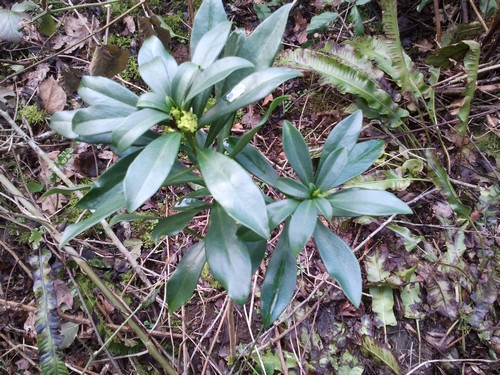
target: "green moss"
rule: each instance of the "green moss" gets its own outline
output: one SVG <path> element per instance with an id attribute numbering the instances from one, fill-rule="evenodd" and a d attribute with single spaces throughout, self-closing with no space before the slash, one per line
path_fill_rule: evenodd
<path id="1" fill-rule="evenodd" d="M 143 243 L 143 248 L 153 248 L 155 245 L 155 240 L 154 242 L 151 234 L 154 228 L 158 222 L 158 220 L 139 220 L 131 223 L 132 232 L 132 236 L 140 239 Z M 156 215 L 157 213 L 153 211 L 146 211 L 138 215 Z"/>
<path id="2" fill-rule="evenodd" d="M 205 264 L 202 270 L 201 275 L 202 279 L 206 281 L 212 288 L 216 289 L 220 289 L 221 287 L 220 283 L 216 280 L 215 280 L 210 272 L 210 270 L 208 264 Z"/>
<path id="3" fill-rule="evenodd" d="M 483 152 L 497 159 L 497 162 L 500 162 L 500 136 L 493 132 L 487 132 L 489 133 L 477 134 L 475 142 L 478 148 Z"/>
<path id="4" fill-rule="evenodd" d="M 31 125 L 35 125 L 41 123 L 46 117 L 46 113 L 43 111 L 39 110 L 37 105 L 30 105 L 23 107 L 19 112 L 18 119 L 24 119 Z"/>

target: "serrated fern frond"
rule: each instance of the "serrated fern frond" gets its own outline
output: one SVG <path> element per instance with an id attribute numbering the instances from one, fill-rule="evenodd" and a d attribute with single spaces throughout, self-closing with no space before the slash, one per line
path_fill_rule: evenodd
<path id="1" fill-rule="evenodd" d="M 356 95 L 362 98 L 372 110 L 376 111 L 381 115 L 385 115 L 393 125 L 398 124 L 402 117 L 408 116 L 408 112 L 393 102 L 391 96 L 380 88 L 376 82 L 363 71 L 358 70 L 350 64 L 345 64 L 334 56 L 327 55 L 308 50 L 297 49 L 286 54 L 284 58 L 292 67 L 300 68 L 314 71 L 320 75 L 324 84 L 330 84 L 336 86 L 339 91 L 344 94 L 348 93 Z"/>
<path id="2" fill-rule="evenodd" d="M 33 268 L 34 292 L 38 305 L 36 313 L 36 321 L 35 326 L 37 334 L 37 339 L 41 372 L 44 375 L 62 375 L 69 374 L 67 367 L 58 354 L 58 347 L 62 343 L 63 338 L 60 333 L 60 319 L 57 313 L 56 306 L 56 298 L 53 283 L 50 277 L 50 267 L 49 262 L 51 255 L 48 250 L 44 250 L 39 253 L 41 254 L 30 257 L 30 263 Z"/>

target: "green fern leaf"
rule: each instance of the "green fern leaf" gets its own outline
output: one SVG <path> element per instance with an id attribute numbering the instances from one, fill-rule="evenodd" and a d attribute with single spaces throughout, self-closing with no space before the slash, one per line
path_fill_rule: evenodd
<path id="1" fill-rule="evenodd" d="M 308 50 L 297 49 L 285 55 L 285 59 L 293 67 L 305 69 L 313 71 L 319 74 L 322 78 L 324 84 L 330 84 L 336 86 L 339 91 L 344 94 L 348 93 L 356 95 L 365 100 L 370 109 L 376 111 L 381 115 L 385 115 L 388 119 L 391 125 L 396 125 L 400 122 L 402 117 L 408 116 L 408 112 L 398 107 L 392 100 L 391 96 L 380 88 L 377 83 L 368 76 L 365 72 L 358 70 L 354 67 L 343 63 L 334 57 Z"/>
<path id="2" fill-rule="evenodd" d="M 38 303 L 38 307 L 36 313 L 36 321 L 35 325 L 37 333 L 37 337 L 41 372 L 44 375 L 62 375 L 69 374 L 67 367 L 58 354 L 58 347 L 62 343 L 63 338 L 60 333 L 60 319 L 57 313 L 56 304 L 56 298 L 53 283 L 50 277 L 50 267 L 49 262 L 51 255 L 48 250 L 44 250 L 39 253 L 41 254 L 30 257 L 30 263 L 33 268 L 33 275 L 34 283 L 33 290 Z"/>
<path id="3" fill-rule="evenodd" d="M 460 133 L 464 134 L 467 130 L 471 104 L 477 85 L 477 80 L 480 51 L 480 45 L 474 41 L 464 41 L 460 42 L 467 45 L 469 49 L 464 56 L 464 66 L 467 73 L 467 79 L 466 90 L 464 94 L 464 102 L 459 110 L 458 115 L 460 122 L 457 129 Z"/>

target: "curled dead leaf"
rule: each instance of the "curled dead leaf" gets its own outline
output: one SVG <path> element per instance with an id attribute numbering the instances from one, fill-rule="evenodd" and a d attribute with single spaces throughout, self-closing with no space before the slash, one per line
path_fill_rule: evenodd
<path id="1" fill-rule="evenodd" d="M 53 113 L 63 110 L 67 100 L 66 94 L 62 88 L 52 76 L 42 82 L 39 87 L 39 95 L 42 102 L 43 107 L 47 113 Z"/>

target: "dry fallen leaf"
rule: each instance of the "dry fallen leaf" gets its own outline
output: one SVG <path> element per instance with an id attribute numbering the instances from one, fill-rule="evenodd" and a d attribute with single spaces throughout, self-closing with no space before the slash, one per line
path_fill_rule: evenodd
<path id="1" fill-rule="evenodd" d="M 121 73 L 127 67 L 129 55 L 129 51 L 114 45 L 108 44 L 106 45 L 98 46 L 95 50 L 89 69 L 92 76 L 103 76 L 109 78 L 111 78 L 117 74 Z"/>
<path id="2" fill-rule="evenodd" d="M 66 94 L 62 88 L 56 81 L 52 76 L 51 76 L 40 84 L 39 89 L 39 95 L 42 101 L 43 107 L 48 113 L 54 113 L 63 110 L 66 102 L 67 98 Z"/>
<path id="3" fill-rule="evenodd" d="M 65 282 L 57 278 L 54 282 L 54 288 L 56 296 L 57 305 L 58 309 L 62 304 L 66 305 L 68 309 L 72 309 L 73 305 L 73 296 L 70 289 L 69 288 Z"/>

